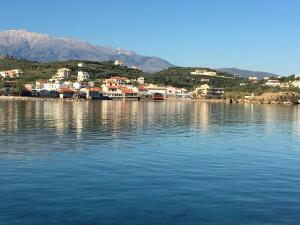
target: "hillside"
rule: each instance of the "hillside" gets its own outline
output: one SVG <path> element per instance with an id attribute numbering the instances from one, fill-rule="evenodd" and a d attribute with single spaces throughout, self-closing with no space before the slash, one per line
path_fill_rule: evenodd
<path id="1" fill-rule="evenodd" d="M 126 76 L 130 78 L 136 78 L 140 76 L 147 76 L 147 74 L 140 70 L 131 69 L 124 66 L 115 66 L 112 61 L 104 62 L 86 61 L 72 60 L 66 61 L 48 62 L 50 63 L 31 61 L 22 59 L 18 59 L 9 57 L 0 58 L 0 71 L 14 69 L 22 69 L 23 73 L 20 79 L 26 82 L 29 81 L 33 81 L 37 79 L 48 79 L 52 77 L 56 73 L 57 69 L 64 67 L 71 69 L 71 75 L 72 73 L 75 80 L 78 70 L 83 70 L 89 73 L 92 80 L 98 79 L 102 79 L 107 78 L 114 75 Z M 78 68 L 78 62 L 83 62 L 84 66 L 83 68 Z"/>
<path id="2" fill-rule="evenodd" d="M 189 90 L 193 90 L 203 84 L 207 84 L 214 87 L 224 88 L 228 96 L 233 96 L 237 97 L 248 95 L 252 93 L 259 94 L 266 92 L 278 92 L 280 89 L 269 88 L 262 85 L 264 80 L 259 81 L 258 83 L 254 83 L 245 78 L 234 78 L 231 74 L 223 72 L 217 72 L 217 76 L 208 76 L 192 75 L 191 72 L 201 68 L 191 67 L 174 67 L 155 73 L 146 73 L 140 70 L 131 69 L 124 66 L 115 66 L 112 61 L 101 62 L 93 61 L 84 61 L 74 60 L 51 62 L 39 62 L 13 58 L 11 57 L 5 57 L 0 59 L 0 71 L 12 69 L 21 69 L 23 72 L 19 79 L 20 83 L 26 83 L 34 81 L 38 79 L 48 79 L 56 74 L 57 69 L 64 67 L 70 68 L 72 76 L 70 80 L 76 80 L 78 71 L 81 70 L 88 72 L 90 75 L 90 79 L 95 81 L 105 79 L 115 75 L 127 77 L 131 79 L 143 76 L 146 83 L 150 83 L 162 85 L 170 85 L 176 87 L 185 88 Z M 78 68 L 78 62 L 83 62 L 84 66 L 83 68 Z M 241 83 L 247 84 L 242 86 Z"/>
<path id="3" fill-rule="evenodd" d="M 73 74 L 73 79 L 76 79 L 77 71 L 83 70 L 89 73 L 91 80 L 104 79 L 114 75 L 124 76 L 131 78 L 136 78 L 141 76 L 145 77 L 145 82 L 166 85 L 171 85 L 177 87 L 183 87 L 190 90 L 202 84 L 208 83 L 209 84 L 216 87 L 225 87 L 227 88 L 239 86 L 239 83 L 244 79 L 234 79 L 233 76 L 227 73 L 218 72 L 218 76 L 224 76 L 222 77 L 215 77 L 191 75 L 191 72 L 200 68 L 188 67 L 174 67 L 155 73 L 146 73 L 140 70 L 131 69 L 124 66 L 115 66 L 112 61 L 101 62 L 72 60 L 51 62 L 42 62 L 32 61 L 10 57 L 0 58 L 0 71 L 14 69 L 20 69 L 24 72 L 19 79 L 25 82 L 30 82 L 39 79 L 48 79 L 55 75 L 57 69 L 64 67 L 71 69 L 71 74 Z M 78 62 L 83 62 L 84 66 L 83 68 L 78 68 Z M 210 81 L 204 81 L 203 79 L 206 79 Z"/>
<path id="4" fill-rule="evenodd" d="M 55 61 L 78 60 L 103 61 L 109 61 L 120 60 L 124 61 L 125 65 L 129 67 L 136 66 L 146 72 L 156 72 L 172 66 L 169 62 L 157 57 L 152 57 L 142 56 L 130 50 L 116 49 L 109 47 L 94 45 L 90 43 L 76 39 L 70 38 L 58 38 L 43 34 L 31 32 L 24 30 L 12 30 L 0 32 L 0 55 L 4 56 L 8 55 L 29 60 L 44 62 Z"/>
<path id="5" fill-rule="evenodd" d="M 245 77 L 245 78 L 253 76 L 256 77 L 261 78 L 259 79 L 266 77 L 277 77 L 278 75 L 271 73 L 258 71 L 244 70 L 239 69 L 235 68 L 222 68 L 217 70 L 221 72 L 226 72 L 232 74 L 237 74 L 241 76 L 241 77 Z"/>
<path id="6" fill-rule="evenodd" d="M 240 82 L 245 79 L 236 79 L 230 74 L 223 72 L 217 72 L 218 77 L 191 75 L 191 72 L 202 68 L 194 67 L 173 67 L 156 73 L 150 78 L 153 83 L 159 83 L 163 84 L 176 86 L 181 87 L 185 87 L 189 89 L 192 89 L 202 84 L 207 84 L 211 85 L 215 87 L 225 88 L 230 88 L 235 86 L 239 86 Z M 204 80 L 210 80 L 208 82 Z"/>

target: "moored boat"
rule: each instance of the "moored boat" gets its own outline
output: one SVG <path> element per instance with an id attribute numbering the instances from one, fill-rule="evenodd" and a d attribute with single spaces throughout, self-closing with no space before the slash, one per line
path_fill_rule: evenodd
<path id="1" fill-rule="evenodd" d="M 153 99 L 156 101 L 161 101 L 165 99 L 165 96 L 163 94 L 159 93 L 154 93 L 153 95 Z"/>

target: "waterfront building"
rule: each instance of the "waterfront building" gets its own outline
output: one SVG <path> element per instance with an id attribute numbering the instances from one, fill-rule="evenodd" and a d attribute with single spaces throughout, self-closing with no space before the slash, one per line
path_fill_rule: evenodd
<path id="1" fill-rule="evenodd" d="M 58 88 L 59 97 L 62 98 L 72 98 L 74 93 L 74 91 L 68 88 L 60 88 L 59 90 Z"/>
<path id="2" fill-rule="evenodd" d="M 102 89 L 100 88 L 89 88 L 88 87 L 80 89 L 80 96 L 86 99 L 99 99 L 103 98 L 103 96 Z"/>
<path id="3" fill-rule="evenodd" d="M 148 91 L 150 95 L 151 93 L 152 95 L 156 93 L 159 93 L 164 95 L 168 94 L 166 92 L 166 87 L 162 87 L 155 85 L 151 84 L 145 87 Z"/>
<path id="4" fill-rule="evenodd" d="M 223 88 L 218 88 L 209 86 L 208 84 L 204 84 L 194 90 L 193 95 L 197 97 L 198 98 L 219 98 L 223 96 L 224 94 L 225 93 Z"/>

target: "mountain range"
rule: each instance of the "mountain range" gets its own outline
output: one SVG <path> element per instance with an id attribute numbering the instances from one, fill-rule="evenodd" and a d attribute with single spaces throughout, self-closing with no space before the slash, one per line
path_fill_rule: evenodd
<path id="1" fill-rule="evenodd" d="M 50 36 L 50 35 L 31 32 L 24 30 L 9 30 L 0 32 L 0 55 L 8 55 L 35 61 L 46 62 L 50 61 L 77 60 L 107 61 L 122 60 L 127 67 L 136 66 L 146 72 L 156 72 L 174 66 L 162 58 L 155 57 L 151 57 L 139 55 L 133 51 L 130 50 L 120 49 L 96 45 L 80 40 L 72 38 L 59 38 Z"/>
<path id="2" fill-rule="evenodd" d="M 271 73 L 259 71 L 244 70 L 235 68 L 222 68 L 217 70 L 221 72 L 226 72 L 232 74 L 237 74 L 244 78 L 251 77 L 251 76 L 261 78 L 259 79 L 266 77 L 277 77 L 278 75 Z"/>
<path id="3" fill-rule="evenodd" d="M 78 39 L 70 38 L 64 38 L 66 37 L 59 38 L 44 34 L 22 30 L 9 30 L 0 32 L 0 56 L 8 55 L 29 60 L 44 62 L 54 61 L 77 60 L 106 61 L 122 60 L 127 67 L 136 66 L 145 72 L 149 72 L 151 73 L 160 71 L 175 66 L 165 60 L 157 57 L 142 56 L 131 50 L 120 49 L 92 44 Z M 268 77 L 277 76 L 276 74 L 246 70 L 243 70 L 235 68 L 222 68 L 218 70 L 224 72 L 234 74 L 238 74 L 243 77 L 255 76 L 260 78 L 268 76 Z"/>

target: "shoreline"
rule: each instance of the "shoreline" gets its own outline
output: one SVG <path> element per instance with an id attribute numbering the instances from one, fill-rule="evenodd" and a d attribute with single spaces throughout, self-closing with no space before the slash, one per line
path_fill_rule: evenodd
<path id="1" fill-rule="evenodd" d="M 277 105 L 300 105 L 299 101 L 298 103 L 287 101 L 280 102 L 274 101 L 270 101 L 248 100 L 240 100 L 228 101 L 228 99 L 177 99 L 173 98 L 175 99 L 166 99 L 162 101 L 161 102 L 193 102 L 214 103 L 235 104 L 256 104 Z M 0 101 L 39 101 L 60 102 L 84 102 L 105 101 L 133 101 L 131 100 L 122 99 L 104 100 L 98 100 L 78 99 L 66 98 L 62 99 L 58 98 L 39 98 L 35 97 L 17 96 L 0 96 Z M 151 99 L 142 99 L 138 100 L 135 101 L 137 101 L 148 102 L 146 101 L 153 102 L 159 102 L 161 101 L 155 101 Z"/>
<path id="2" fill-rule="evenodd" d="M 39 98 L 35 97 L 17 96 L 0 96 L 0 101 L 3 100 L 7 100 L 26 101 L 49 101 L 68 102 L 83 102 L 102 101 L 134 101 L 132 100 L 123 99 L 103 100 L 95 100 L 81 99 L 63 98 L 65 99 L 55 98 Z M 225 100 L 223 99 L 181 99 L 172 98 L 168 99 L 162 100 L 162 102 L 198 102 L 217 103 L 225 103 Z M 156 102 L 152 99 L 141 99 L 139 100 L 135 100 L 137 101 L 148 102 L 146 101 Z"/>

